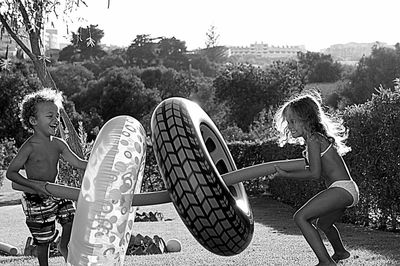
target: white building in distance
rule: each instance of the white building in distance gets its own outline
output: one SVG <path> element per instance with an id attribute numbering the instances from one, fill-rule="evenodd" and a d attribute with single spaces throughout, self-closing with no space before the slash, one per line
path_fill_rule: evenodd
<path id="1" fill-rule="evenodd" d="M 296 57 L 298 52 L 306 52 L 306 49 L 304 45 L 288 46 L 289 45 L 277 46 L 271 46 L 267 44 L 262 43 L 255 43 L 248 46 L 228 46 L 228 56 L 234 56 L 243 57 L 250 56 L 268 58 L 274 59 L 283 58 L 287 58 Z"/>
<path id="2" fill-rule="evenodd" d="M 8 48 L 8 56 L 16 56 L 19 47 L 17 44 L 8 33 L 7 31 L 4 31 L 0 39 L 0 57 L 5 57 Z M 46 52 L 56 50 L 60 50 L 60 44 L 58 40 L 58 33 L 57 29 L 46 29 L 45 32 L 44 36 L 44 40 L 45 48 Z M 18 34 L 21 35 L 19 36 L 23 35 L 20 39 L 26 46 L 30 48 L 29 39 L 27 35 L 27 33 L 23 32 Z"/>

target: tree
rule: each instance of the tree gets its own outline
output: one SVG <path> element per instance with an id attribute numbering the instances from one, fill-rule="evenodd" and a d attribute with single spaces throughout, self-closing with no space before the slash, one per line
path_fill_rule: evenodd
<path id="1" fill-rule="evenodd" d="M 18 118 L 19 108 L 19 104 L 22 100 L 23 95 L 33 92 L 39 88 L 39 84 L 37 80 L 31 77 L 28 72 L 18 70 L 14 68 L 7 72 L 0 72 L 0 139 L 9 138 L 14 138 L 17 145 L 21 145 L 27 136 L 21 131 L 22 125 Z"/>
<path id="2" fill-rule="evenodd" d="M 144 69 L 140 76 L 141 79 L 147 88 L 152 89 L 156 89 L 160 96 L 161 100 L 172 97 L 189 97 L 192 91 L 196 90 L 196 82 L 188 76 L 190 75 L 183 72 L 179 72 L 171 68 L 167 68 L 163 66 L 159 67 L 155 67 L 149 68 Z"/>
<path id="3" fill-rule="evenodd" d="M 55 88 L 55 84 L 47 70 L 46 65 L 47 60 L 43 44 L 44 42 L 41 37 L 46 17 L 48 14 L 55 11 L 55 5 L 60 3 L 53 3 L 53 1 L 34 1 L 12 0 L 8 0 L 5 2 L 0 2 L 0 20 L 2 24 L 2 30 L 6 29 L 8 33 L 19 46 L 32 61 L 39 78 L 44 86 Z M 27 36 L 31 48 L 23 41 Z"/>
<path id="4" fill-rule="evenodd" d="M 94 79 L 93 73 L 83 66 L 81 65 L 66 64 L 62 64 L 52 67 L 50 67 L 49 70 L 52 75 L 59 90 L 62 91 L 65 96 L 70 97 L 74 94 L 84 90 L 86 88 L 89 81 Z"/>
<path id="5" fill-rule="evenodd" d="M 181 70 L 188 70 L 188 59 L 185 54 L 187 49 L 185 42 L 172 37 L 173 38 L 163 38 L 159 41 L 158 46 L 158 57 L 163 65 L 168 68 L 169 67 L 174 69 L 178 71 Z"/>
<path id="6" fill-rule="evenodd" d="M 335 82 L 340 78 L 341 68 L 339 63 L 333 62 L 331 55 L 327 55 L 320 53 L 313 52 L 307 51 L 306 53 L 298 52 L 297 57 L 298 57 L 298 61 L 302 69 L 304 77 L 307 83 L 328 82 Z"/>
<path id="7" fill-rule="evenodd" d="M 218 128 L 223 129 L 221 128 L 226 128 L 226 124 L 227 120 L 226 117 L 227 111 L 227 107 L 222 103 L 216 101 L 215 92 L 215 88 L 213 85 L 213 79 L 208 77 L 201 76 L 197 77 L 191 77 L 195 80 L 196 86 L 191 92 L 189 99 L 198 103 L 201 107 L 211 118 Z"/>
<path id="8" fill-rule="evenodd" d="M 114 66 L 120 67 L 124 67 L 126 63 L 124 59 L 121 55 L 113 54 L 109 54 L 111 55 L 106 55 L 101 58 L 98 60 L 98 64 L 101 70 L 102 71 L 103 71 Z"/>
<path id="9" fill-rule="evenodd" d="M 263 109 L 269 110 L 279 104 L 281 101 L 292 93 L 302 90 L 304 86 L 302 82 L 300 70 L 296 62 L 292 61 L 282 62 L 277 60 L 269 69 L 265 70 L 248 64 L 228 65 L 224 71 L 214 80 L 213 84 L 216 89 L 215 94 L 217 101 L 226 104 L 230 110 L 229 117 L 232 125 L 236 125 L 245 132 L 248 132 L 250 126 L 258 115 Z"/>
<path id="10" fill-rule="evenodd" d="M 223 46 L 218 45 L 220 35 L 217 33 L 215 25 L 211 25 L 209 29 L 206 33 L 206 48 L 202 50 L 202 53 L 212 62 L 216 62 L 221 63 L 225 62 L 227 58 L 226 54 L 227 48 Z"/>
<path id="11" fill-rule="evenodd" d="M 218 101 L 225 102 L 230 109 L 230 119 L 233 123 L 238 125 L 242 130 L 247 131 L 249 126 L 253 121 L 256 114 L 260 112 L 264 106 L 263 97 L 263 88 L 265 84 L 265 72 L 259 68 L 249 65 L 241 64 L 237 66 L 230 66 L 219 76 L 214 81 L 214 85 L 216 88 L 216 97 Z"/>
<path id="12" fill-rule="evenodd" d="M 381 86 L 384 88 L 391 88 L 396 78 L 400 77 L 400 47 L 398 43 L 394 49 L 385 47 L 373 46 L 372 51 L 370 56 L 361 58 L 357 66 L 356 70 L 350 78 L 352 85 L 342 92 L 342 95 L 350 99 L 354 103 L 358 104 L 366 101 L 371 98 L 372 94 Z"/>
<path id="13" fill-rule="evenodd" d="M 45 0 L 41 1 L 37 0 L 32 1 L 26 0 L 4 0 L 0 2 L 0 12 L 1 32 L 5 29 L 12 38 L 30 59 L 33 63 L 37 75 L 44 87 L 57 89 L 56 85 L 49 72 L 47 66 L 48 58 L 46 58 L 44 43 L 45 43 L 41 36 L 44 29 L 45 23 L 51 14 L 68 14 L 72 12 L 75 7 L 79 7 L 80 3 L 84 4 L 84 1 L 64 0 L 66 1 L 56 0 Z M 67 140 L 73 150 L 82 157 L 83 155 L 77 134 L 65 111 L 62 108 L 61 114 L 64 124 L 68 129 L 69 133 Z M 26 36 L 30 45 L 23 41 Z M 65 132 L 61 130 L 63 134 Z"/>
<path id="14" fill-rule="evenodd" d="M 77 109 L 89 113 L 98 113 L 105 122 L 116 115 L 129 115 L 140 121 L 153 110 L 160 99 L 156 90 L 154 89 L 145 88 L 144 84 L 136 74 L 136 70 L 131 68 L 113 67 L 103 72 L 100 76 L 98 80 L 91 81 L 88 86 L 87 90 L 82 92 L 74 97 L 76 103 Z M 149 121 L 141 121 L 143 125 L 149 124 Z"/>
<path id="15" fill-rule="evenodd" d="M 205 43 L 206 47 L 207 48 L 217 47 L 219 39 L 220 35 L 216 32 L 216 27 L 213 25 L 212 24 L 206 33 L 206 38 L 207 38 Z"/>
<path id="16" fill-rule="evenodd" d="M 130 46 L 128 48 L 126 53 L 127 55 L 127 61 L 129 66 L 137 66 L 140 68 L 155 66 L 160 65 L 157 56 L 157 44 L 153 41 L 160 38 L 152 38 L 147 34 L 143 34 L 141 35 L 137 35 Z"/>
<path id="17" fill-rule="evenodd" d="M 216 62 L 211 62 L 206 55 L 198 54 L 193 54 L 188 56 L 191 68 L 191 71 L 195 69 L 200 71 L 204 76 L 209 77 L 214 77 L 217 75 L 220 64 L 214 63 Z"/>
<path id="18" fill-rule="evenodd" d="M 98 30 L 98 25 L 91 25 L 87 27 L 79 27 L 77 33 L 73 32 L 72 33 L 71 45 L 69 45 L 60 51 L 59 61 L 65 61 L 72 62 L 88 60 L 94 59 L 98 59 L 108 54 L 100 47 L 101 40 L 104 36 L 104 31 L 99 29 Z"/>

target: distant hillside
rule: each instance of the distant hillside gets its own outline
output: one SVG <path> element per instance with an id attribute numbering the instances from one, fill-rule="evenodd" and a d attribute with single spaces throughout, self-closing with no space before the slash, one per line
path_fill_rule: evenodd
<path id="1" fill-rule="evenodd" d="M 366 43 L 359 43 L 351 42 L 346 44 L 338 44 L 332 45 L 328 48 L 322 50 L 321 52 L 325 54 L 330 54 L 335 61 L 359 61 L 362 56 L 369 56 L 371 53 L 373 45 L 378 45 L 380 47 L 387 47 L 394 48 L 394 45 L 389 45 L 385 43 L 380 42 Z"/>

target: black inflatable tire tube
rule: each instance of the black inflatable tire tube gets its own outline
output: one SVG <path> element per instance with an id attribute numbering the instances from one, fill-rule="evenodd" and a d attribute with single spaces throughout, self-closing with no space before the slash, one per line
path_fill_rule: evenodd
<path id="1" fill-rule="evenodd" d="M 169 98 L 160 103 L 153 113 L 151 121 L 153 148 L 160 171 L 172 201 L 177 211 L 187 228 L 200 244 L 212 253 L 224 256 L 231 256 L 241 253 L 250 244 L 254 230 L 254 222 L 253 215 L 243 184 L 240 183 L 227 187 L 220 175 L 236 170 L 236 166 L 224 140 L 209 116 L 195 103 L 183 98 Z"/>

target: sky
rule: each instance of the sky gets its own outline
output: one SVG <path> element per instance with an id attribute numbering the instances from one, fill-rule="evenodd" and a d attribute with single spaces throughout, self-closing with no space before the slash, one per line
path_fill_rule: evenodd
<path id="1" fill-rule="evenodd" d="M 233 46 L 249 46 L 254 43 L 263 43 L 276 46 L 289 45 L 304 45 L 307 50 L 317 52 L 334 44 L 342 44 L 352 42 L 362 43 L 379 41 L 392 45 L 400 41 L 398 26 L 400 22 L 400 0 L 245 0 L 112 0 L 108 8 L 108 0 L 85 0 L 88 6 L 79 8 L 75 15 L 83 17 L 86 21 L 81 21 L 69 26 L 70 30 L 76 32 L 79 26 L 86 26 L 90 24 L 98 24 L 98 28 L 104 30 L 105 35 L 101 42 L 105 44 L 111 44 L 128 47 L 138 34 L 148 34 L 152 37 L 176 38 L 185 42 L 188 50 L 204 48 L 207 39 L 206 34 L 213 25 L 218 36 L 218 45 Z"/>

